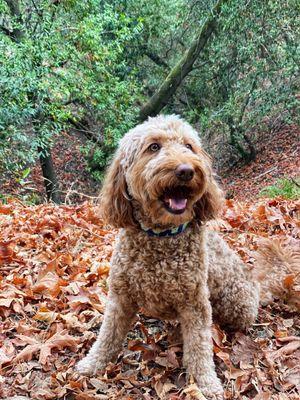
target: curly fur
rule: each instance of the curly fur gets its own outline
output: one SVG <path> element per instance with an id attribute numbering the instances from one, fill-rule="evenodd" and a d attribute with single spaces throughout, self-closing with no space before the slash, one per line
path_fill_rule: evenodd
<path id="1" fill-rule="evenodd" d="M 114 159 L 108 171 L 101 195 L 102 214 L 106 222 L 116 227 L 121 228 L 111 262 L 110 283 L 108 301 L 99 335 L 88 354 L 77 366 L 80 373 L 91 374 L 104 369 L 108 363 L 116 358 L 137 311 L 142 308 L 149 314 L 163 319 L 178 319 L 181 324 L 184 347 L 184 362 L 189 372 L 196 380 L 203 393 L 209 398 L 223 399 L 223 390 L 214 368 L 211 333 L 212 315 L 220 324 L 243 330 L 253 323 L 257 314 L 259 298 L 259 285 L 251 281 L 241 260 L 216 233 L 207 231 L 204 222 L 216 217 L 222 206 L 223 197 L 213 175 L 209 156 L 203 150 L 198 136 L 191 126 L 176 116 L 160 116 L 152 118 L 128 132 L 121 141 Z M 189 164 L 195 172 L 193 179 L 185 184 L 189 191 L 186 209 L 180 215 L 169 212 L 161 199 L 165 189 L 179 185 L 178 178 L 174 172 L 179 164 Z M 141 224 L 154 229 L 166 229 L 177 226 L 190 220 L 188 227 L 183 234 L 166 238 L 150 237 L 140 228 Z M 161 149 L 154 153 L 148 150 L 151 143 L 160 143 Z"/>
<path id="2" fill-rule="evenodd" d="M 261 282 L 261 303 L 266 305 L 271 303 L 276 299 L 284 299 L 291 309 L 294 309 L 300 311 L 300 298 L 299 294 L 300 282 L 300 255 L 299 244 L 294 245 L 290 242 L 288 246 L 278 239 L 268 240 L 260 240 L 259 247 L 259 251 L 257 255 L 257 264 L 254 273 L 255 279 Z"/>

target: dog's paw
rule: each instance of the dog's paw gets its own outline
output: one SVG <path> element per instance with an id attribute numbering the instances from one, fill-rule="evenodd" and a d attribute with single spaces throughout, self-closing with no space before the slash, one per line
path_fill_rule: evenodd
<path id="1" fill-rule="evenodd" d="M 106 360 L 102 360 L 96 359 L 96 360 L 88 355 L 78 362 L 75 368 L 76 368 L 77 372 L 83 375 L 90 376 L 96 375 L 98 373 L 105 370 L 106 367 L 108 362 Z"/>
<path id="2" fill-rule="evenodd" d="M 77 363 L 76 368 L 77 372 L 83 375 L 89 376 L 93 376 L 97 372 L 96 363 L 92 360 L 88 358 L 90 357 L 85 357 Z"/>
<path id="3" fill-rule="evenodd" d="M 222 385 L 219 379 L 217 378 L 213 379 L 213 380 L 209 379 L 209 380 L 201 378 L 197 380 L 198 384 L 198 386 L 201 392 L 205 397 L 208 400 L 224 400 L 224 393 Z"/>
<path id="4" fill-rule="evenodd" d="M 209 389 L 206 387 L 199 387 L 200 391 L 207 400 L 224 400 L 224 394 L 223 390 L 213 390 Z"/>

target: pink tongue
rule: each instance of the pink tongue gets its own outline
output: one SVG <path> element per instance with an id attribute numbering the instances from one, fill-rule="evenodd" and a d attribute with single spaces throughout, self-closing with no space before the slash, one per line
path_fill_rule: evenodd
<path id="1" fill-rule="evenodd" d="M 187 201 L 187 199 L 183 198 L 170 198 L 169 200 L 168 198 L 169 207 L 175 210 L 182 210 L 186 207 Z"/>

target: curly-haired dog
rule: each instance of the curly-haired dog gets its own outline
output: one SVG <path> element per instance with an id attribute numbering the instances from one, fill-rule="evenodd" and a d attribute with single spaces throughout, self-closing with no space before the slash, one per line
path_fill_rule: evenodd
<path id="1" fill-rule="evenodd" d="M 202 392 L 209 398 L 223 399 L 222 386 L 216 374 L 214 365 L 211 333 L 212 311 L 217 322 L 242 330 L 254 322 L 257 314 L 259 298 L 258 284 L 252 282 L 239 258 L 216 233 L 207 231 L 204 223 L 216 216 L 222 204 L 222 194 L 213 176 L 210 159 L 201 146 L 198 135 L 190 125 L 176 116 L 161 116 L 152 118 L 128 132 L 121 141 L 117 152 L 106 177 L 101 196 L 101 203 L 104 219 L 111 225 L 121 228 L 111 263 L 109 296 L 99 336 L 86 357 L 78 363 L 79 373 L 92 374 L 102 369 L 119 354 L 125 337 L 138 310 L 142 308 L 154 316 L 166 319 L 178 319 L 181 324 L 184 347 L 184 362 L 190 374 L 194 376 Z"/>

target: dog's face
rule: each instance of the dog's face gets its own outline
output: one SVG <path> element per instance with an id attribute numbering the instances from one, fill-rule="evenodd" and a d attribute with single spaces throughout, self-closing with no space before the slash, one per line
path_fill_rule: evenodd
<path id="1" fill-rule="evenodd" d="M 194 218 L 198 218 L 202 220 L 213 218 L 220 205 L 220 192 L 213 178 L 209 158 L 200 145 L 199 140 L 190 125 L 175 117 L 157 117 L 129 132 L 122 141 L 118 152 L 106 179 L 102 193 L 102 208 L 108 222 L 118 227 L 125 227 L 136 223 L 132 214 L 132 204 L 138 205 L 141 210 L 140 214 L 146 218 L 146 225 L 177 226 Z"/>
<path id="2" fill-rule="evenodd" d="M 126 179 L 130 195 L 140 204 L 145 214 L 150 217 L 151 222 L 161 225 L 167 225 L 172 224 L 176 226 L 180 224 L 191 220 L 194 216 L 194 206 L 201 197 L 206 189 L 207 183 L 206 171 L 208 166 L 206 164 L 206 157 L 201 149 L 191 136 L 174 130 L 169 132 L 163 131 L 154 132 L 144 137 L 142 145 L 126 174 Z"/>

